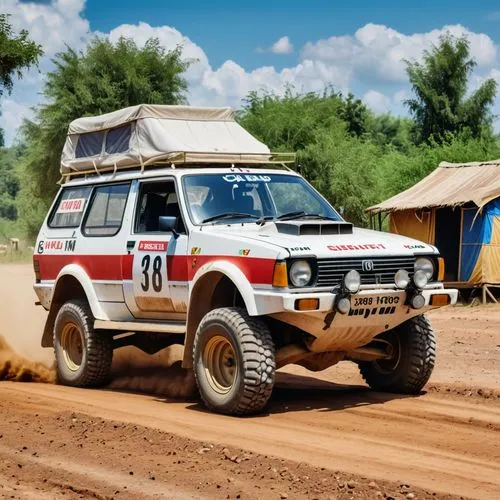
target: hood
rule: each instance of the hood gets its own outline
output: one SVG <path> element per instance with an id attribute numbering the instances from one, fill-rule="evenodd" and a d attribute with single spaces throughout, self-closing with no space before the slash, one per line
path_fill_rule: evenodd
<path id="1" fill-rule="evenodd" d="M 236 237 L 254 242 L 258 241 L 263 243 L 267 246 L 272 245 L 285 250 L 292 256 L 314 256 L 318 258 L 381 256 L 405 256 L 437 254 L 437 249 L 433 246 L 404 236 L 367 229 L 353 228 L 351 234 L 310 234 L 306 235 L 290 234 L 289 227 L 296 221 L 287 221 L 287 232 L 280 231 L 279 223 L 268 222 L 262 226 L 255 224 L 247 224 L 215 225 L 210 227 L 210 231 L 230 233 L 232 238 Z"/>

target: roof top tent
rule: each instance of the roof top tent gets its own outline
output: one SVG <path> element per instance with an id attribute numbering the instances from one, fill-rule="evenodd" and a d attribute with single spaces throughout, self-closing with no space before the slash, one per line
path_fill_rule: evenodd
<path id="1" fill-rule="evenodd" d="M 484 303 L 487 296 L 497 303 L 490 287 L 500 288 L 500 160 L 484 162 L 477 162 L 457 164 L 442 162 L 437 169 L 412 187 L 377 205 L 368 208 L 372 226 L 381 230 L 384 217 L 389 216 L 389 228 L 391 232 L 411 237 L 437 246 L 446 262 L 445 280 L 447 285 L 463 288 L 482 288 Z"/>
<path id="2" fill-rule="evenodd" d="M 86 117 L 77 119 L 71 122 L 62 154 L 60 170 L 64 180 L 76 175 L 100 174 L 124 169 L 139 168 L 143 171 L 148 167 L 169 164 L 173 165 L 192 164 L 249 164 L 253 165 L 275 163 L 283 164 L 295 161 L 295 155 L 288 153 L 271 153 L 268 147 L 254 137 L 236 122 L 233 111 L 229 108 L 219 108 L 142 104 L 95 117 Z"/>

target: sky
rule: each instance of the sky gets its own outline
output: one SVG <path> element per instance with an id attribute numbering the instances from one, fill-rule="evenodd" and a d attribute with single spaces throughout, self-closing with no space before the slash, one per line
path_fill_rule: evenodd
<path id="1" fill-rule="evenodd" d="M 23 118 L 32 118 L 32 108 L 41 102 L 44 75 L 53 68 L 52 57 L 67 46 L 81 50 L 94 35 L 108 36 L 112 41 L 124 36 L 133 38 L 140 46 L 154 36 L 169 50 L 182 43 L 184 57 L 194 61 L 185 75 L 189 85 L 188 102 L 194 105 L 228 105 L 238 108 L 249 91 L 262 89 L 280 94 L 290 84 L 299 92 L 320 91 L 330 85 L 343 92 L 352 92 L 378 113 L 408 114 L 403 101 L 411 96 L 404 60 L 420 60 L 423 50 L 431 48 L 445 32 L 468 36 L 477 65 L 470 82 L 472 91 L 487 78 L 494 78 L 500 84 L 500 2 L 487 0 L 476 2 L 453 0 L 385 1 L 255 0 L 251 2 L 219 0 L 204 1 L 140 0 L 0 0 L 0 12 L 9 14 L 15 30 L 27 29 L 33 39 L 42 45 L 45 53 L 38 68 L 27 72 L 24 78 L 16 82 L 12 95 L 4 95 L 1 101 L 0 125 L 5 131 L 7 145 L 12 144 Z M 494 113 L 500 115 L 500 96 L 494 104 Z M 494 119 L 495 130 L 500 131 L 500 119 Z"/>

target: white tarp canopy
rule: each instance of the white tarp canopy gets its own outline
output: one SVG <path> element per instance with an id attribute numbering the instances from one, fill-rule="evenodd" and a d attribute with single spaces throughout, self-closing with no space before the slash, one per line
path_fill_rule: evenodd
<path id="1" fill-rule="evenodd" d="M 76 119 L 70 124 L 61 160 L 61 175 L 94 170 L 98 172 L 146 165 L 161 161 L 192 163 L 261 163 L 270 160 L 270 151 L 268 147 L 256 139 L 236 122 L 231 108 L 206 108 L 186 106 L 156 105 L 141 104 L 95 117 L 88 117 Z"/>

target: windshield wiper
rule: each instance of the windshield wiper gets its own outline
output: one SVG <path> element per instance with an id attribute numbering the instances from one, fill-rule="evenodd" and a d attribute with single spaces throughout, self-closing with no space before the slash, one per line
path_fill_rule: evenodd
<path id="1" fill-rule="evenodd" d="M 303 211 L 293 211 L 281 215 L 276 218 L 276 220 L 284 220 L 296 218 L 301 216 L 305 215 L 305 212 Z"/>
<path id="2" fill-rule="evenodd" d="M 212 221 L 224 219 L 239 218 L 248 218 L 257 219 L 260 217 L 253 214 L 237 212 L 225 212 L 227 213 L 222 213 L 206 218 L 202 220 L 202 223 L 207 223 Z"/>
<path id="3" fill-rule="evenodd" d="M 304 218 L 317 218 L 327 220 L 337 221 L 339 219 L 321 214 L 311 213 L 307 213 L 303 211 L 296 211 L 294 212 L 289 212 L 277 217 L 277 220 L 290 220 Z"/>

